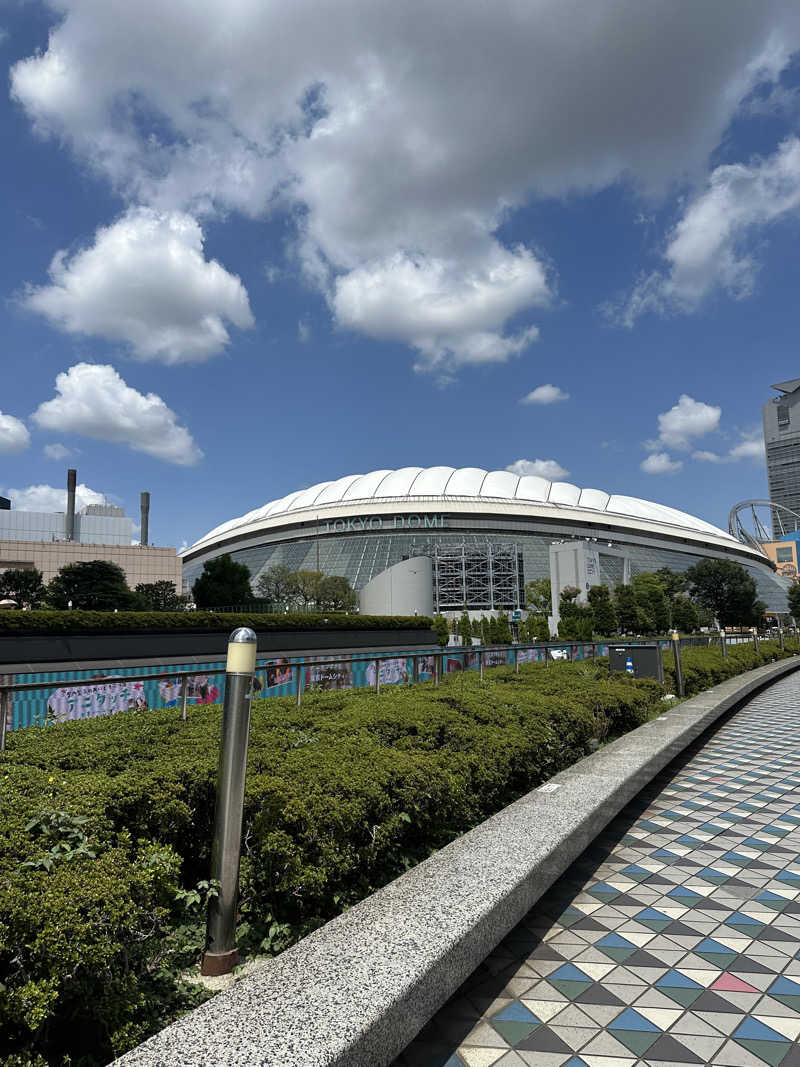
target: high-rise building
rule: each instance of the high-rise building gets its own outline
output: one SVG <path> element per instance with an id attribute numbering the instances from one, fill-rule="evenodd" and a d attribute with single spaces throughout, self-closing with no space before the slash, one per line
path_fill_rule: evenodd
<path id="1" fill-rule="evenodd" d="M 774 503 L 782 505 L 796 512 L 800 512 L 800 378 L 775 384 L 770 386 L 780 394 L 762 406 L 764 437 L 766 449 L 767 471 L 770 500 Z"/>

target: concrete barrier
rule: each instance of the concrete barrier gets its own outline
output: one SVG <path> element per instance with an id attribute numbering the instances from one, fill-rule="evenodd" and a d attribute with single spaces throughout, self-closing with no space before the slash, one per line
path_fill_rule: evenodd
<path id="1" fill-rule="evenodd" d="M 541 896 L 634 796 L 708 727 L 755 692 L 800 667 L 799 656 L 733 678 L 689 700 L 570 767 L 429 858 L 210 1001 L 116 1061 L 121 1067 L 183 1067 L 212 1064 L 216 1067 L 386 1067 Z"/>

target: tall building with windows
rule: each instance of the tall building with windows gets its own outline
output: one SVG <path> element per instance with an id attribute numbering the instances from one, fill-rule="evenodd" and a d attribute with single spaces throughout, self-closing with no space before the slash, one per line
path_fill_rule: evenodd
<path id="1" fill-rule="evenodd" d="M 774 503 L 782 505 L 796 512 L 800 512 L 800 378 L 771 385 L 780 394 L 762 406 L 764 437 L 766 449 L 767 471 L 770 500 Z"/>

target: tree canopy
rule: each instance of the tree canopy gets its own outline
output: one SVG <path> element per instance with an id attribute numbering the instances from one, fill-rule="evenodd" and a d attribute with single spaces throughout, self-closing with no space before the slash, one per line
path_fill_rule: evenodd
<path id="1" fill-rule="evenodd" d="M 692 595 L 702 606 L 712 611 L 721 626 L 752 625 L 758 622 L 764 610 L 764 604 L 757 599 L 757 585 L 742 565 L 734 561 L 717 559 L 705 559 L 687 570 L 686 574 Z"/>
<path id="2" fill-rule="evenodd" d="M 8 598 L 14 600 L 20 608 L 27 605 L 33 608 L 39 607 L 45 599 L 46 590 L 42 578 L 42 572 L 34 568 L 27 569 L 9 569 L 0 574 L 0 599 Z"/>
<path id="3" fill-rule="evenodd" d="M 140 583 L 136 585 L 135 590 L 136 595 L 139 600 L 139 607 L 143 610 L 162 612 L 180 611 L 185 608 L 187 598 L 176 592 L 174 583 L 165 580 L 152 583 Z"/>
<path id="4" fill-rule="evenodd" d="M 618 622 L 608 587 L 602 584 L 590 587 L 587 594 L 594 618 L 594 628 L 599 635 L 606 636 L 612 636 L 618 628 Z"/>
<path id="5" fill-rule="evenodd" d="M 800 623 L 800 584 L 794 582 L 787 592 L 789 610 L 794 618 L 796 623 Z"/>
<path id="6" fill-rule="evenodd" d="M 275 564 L 265 570 L 256 581 L 255 588 L 258 595 L 271 602 L 280 605 L 291 599 L 291 592 L 294 573 L 286 564 Z"/>
<path id="7" fill-rule="evenodd" d="M 551 580 L 546 578 L 532 580 L 525 585 L 525 591 L 526 605 L 529 611 L 539 614 L 549 615 L 552 611 L 551 594 Z"/>
<path id="8" fill-rule="evenodd" d="M 116 564 L 105 560 L 94 560 L 64 565 L 47 586 L 47 602 L 56 609 L 68 609 L 70 601 L 74 609 L 107 611 L 120 610 L 136 610 L 136 595 L 129 589 L 123 569 Z"/>
<path id="9" fill-rule="evenodd" d="M 250 572 L 248 566 L 233 561 L 228 553 L 207 561 L 204 565 L 203 572 L 193 585 L 193 593 L 195 602 L 199 608 L 219 607 L 244 603 L 251 599 Z"/>

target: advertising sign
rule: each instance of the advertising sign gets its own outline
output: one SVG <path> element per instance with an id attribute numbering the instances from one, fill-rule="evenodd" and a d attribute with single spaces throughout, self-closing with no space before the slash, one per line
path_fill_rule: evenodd
<path id="1" fill-rule="evenodd" d="M 220 701 L 220 689 L 212 677 L 205 675 L 195 675 L 187 678 L 186 683 L 187 703 L 198 704 L 214 704 Z M 182 680 L 179 678 L 162 680 L 158 684 L 159 696 L 165 707 L 175 707 L 181 702 Z"/>
<path id="2" fill-rule="evenodd" d="M 396 684 L 407 684 L 409 680 L 408 660 L 404 657 L 382 660 L 379 665 L 379 677 L 381 686 Z M 366 671 L 367 684 L 373 688 L 376 683 L 376 665 L 374 661 L 368 664 Z"/>
<path id="3" fill-rule="evenodd" d="M 123 711 L 146 709 L 148 705 L 142 683 L 132 679 L 115 682 L 105 682 L 90 686 L 61 688 L 49 694 L 47 701 L 47 711 L 57 722 L 97 717 Z"/>

